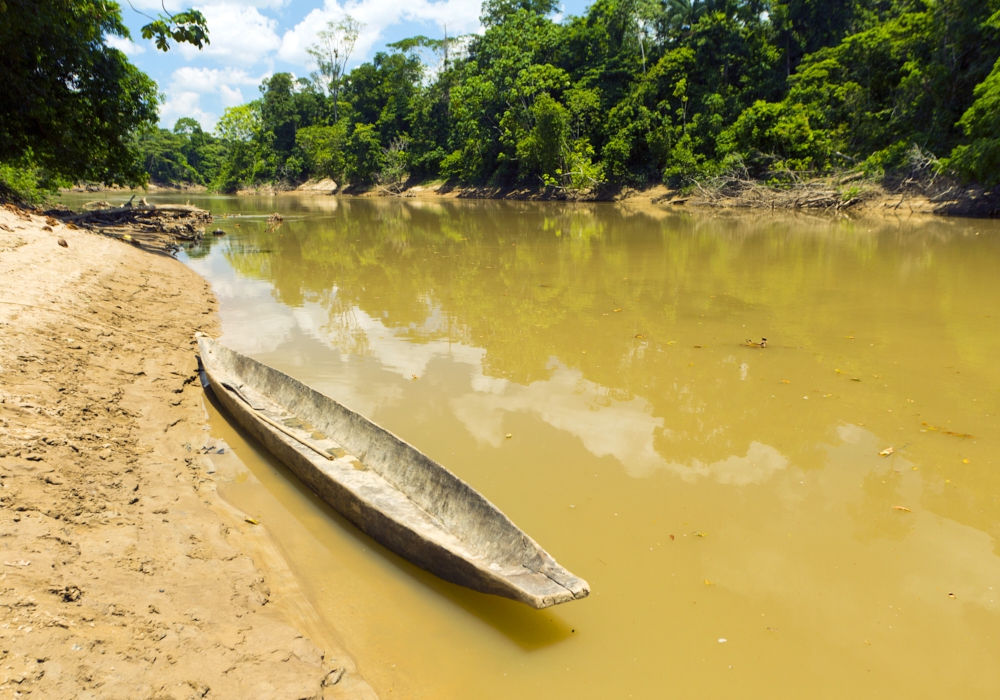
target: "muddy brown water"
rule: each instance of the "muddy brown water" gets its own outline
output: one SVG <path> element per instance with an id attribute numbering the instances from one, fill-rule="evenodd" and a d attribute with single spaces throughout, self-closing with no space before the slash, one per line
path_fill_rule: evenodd
<path id="1" fill-rule="evenodd" d="M 221 488 L 226 498 L 262 520 L 277 540 L 312 603 L 352 652 L 361 671 L 383 698 L 756 698 L 995 697 L 1000 690 L 1000 520 L 997 421 L 1000 399 L 1000 225 L 986 221 L 899 218 L 855 221 L 786 216 L 713 215 L 616 206 L 449 201 L 183 197 L 216 212 L 252 214 L 219 222 L 228 235 L 185 252 L 185 261 L 209 280 L 220 300 L 223 342 L 298 378 L 386 426 L 470 482 L 568 568 L 591 583 L 591 597 L 542 612 L 443 583 L 377 545 L 321 503 L 214 411 L 211 434 L 234 449 L 249 471 Z M 270 231 L 262 215 L 277 210 L 286 218 Z M 766 350 L 743 345 L 767 337 Z"/>

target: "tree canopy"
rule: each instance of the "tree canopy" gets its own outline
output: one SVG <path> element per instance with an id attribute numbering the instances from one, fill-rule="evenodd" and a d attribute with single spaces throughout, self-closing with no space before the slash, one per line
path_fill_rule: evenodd
<path id="1" fill-rule="evenodd" d="M 664 182 L 677 187 L 733 170 L 766 179 L 860 167 L 875 175 L 903 169 L 915 147 L 958 175 L 990 186 L 1000 184 L 1000 0 L 596 0 L 582 16 L 558 18 L 553 0 L 486 0 L 481 9 L 482 35 L 404 38 L 349 71 L 348 64 L 362 25 L 348 16 L 325 28 L 311 51 L 316 70 L 308 78 L 280 72 L 264 80 L 258 100 L 228 109 L 211 135 L 186 125 L 131 138 L 155 117 L 155 86 L 103 42 L 104 35 L 124 33 L 117 10 L 91 0 L 54 0 L 32 15 L 25 0 L 7 0 L 4 12 L 22 12 L 33 50 L 14 55 L 8 41 L 0 50 L 26 76 L 57 54 L 77 55 L 77 61 L 54 64 L 44 81 L 16 81 L 3 115 L 0 162 L 25 155 L 67 175 L 123 182 L 140 180 L 143 169 L 159 180 L 201 182 L 223 191 L 272 182 L 298 183 L 312 176 L 398 187 L 401 178 L 443 178 L 461 184 L 552 187 L 570 190 Z M 68 141 L 88 140 L 101 146 L 86 159 L 55 158 Z M 197 40 L 198 17 L 179 17 L 169 37 Z M 43 29 L 56 22 L 82 22 L 86 29 L 58 40 Z M 74 122 L 84 105 L 99 118 Z M 83 61 L 88 82 L 76 82 Z M 37 98 L 64 92 L 55 102 Z M 56 40 L 71 44 L 40 50 Z"/>
<path id="2" fill-rule="evenodd" d="M 148 159 L 142 157 L 135 137 L 156 125 L 158 99 L 156 83 L 129 62 L 123 52 L 107 46 L 106 36 L 130 38 L 117 3 L 106 0 L 3 0 L 0 4 L 0 63 L 4 70 L 4 88 L 0 106 L 0 166 L 7 168 L 38 169 L 42 180 L 89 180 L 121 185 L 141 184 L 147 179 Z M 172 40 L 190 42 L 200 47 L 209 40 L 203 15 L 196 11 L 157 18 L 142 30 L 165 51 Z M 175 175 L 190 175 L 186 170 L 174 170 Z"/>

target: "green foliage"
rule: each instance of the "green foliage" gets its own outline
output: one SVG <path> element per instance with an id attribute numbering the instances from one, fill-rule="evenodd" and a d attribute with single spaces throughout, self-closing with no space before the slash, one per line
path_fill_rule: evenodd
<path id="1" fill-rule="evenodd" d="M 226 109 L 216 126 L 215 133 L 226 148 L 227 156 L 211 186 L 222 192 L 234 192 L 241 188 L 255 184 L 261 171 L 268 164 L 261 157 L 263 149 L 262 119 L 259 101 Z"/>
<path id="2" fill-rule="evenodd" d="M 186 140 L 184 136 L 165 129 L 154 129 L 139 136 L 139 146 L 146 171 L 154 182 L 166 184 L 177 182 L 203 183 L 200 173 L 188 163 L 182 149 Z"/>
<path id="3" fill-rule="evenodd" d="M 202 13 L 198 10 L 190 9 L 171 15 L 161 15 L 148 24 L 141 28 L 141 34 L 144 39 L 154 39 L 158 50 L 169 51 L 170 40 L 180 43 L 188 43 L 198 48 L 203 48 L 204 44 L 209 44 L 207 23 Z"/>
<path id="4" fill-rule="evenodd" d="M 542 184 L 575 193 L 595 190 L 601 183 L 642 185 L 662 181 L 677 187 L 731 172 L 768 179 L 861 166 L 867 175 L 903 179 L 907 173 L 946 166 L 970 180 L 1000 185 L 1000 19 L 1000 0 L 595 0 L 582 17 L 553 21 L 554 0 L 487 0 L 482 7 L 483 34 L 470 37 L 414 37 L 398 41 L 348 73 L 345 67 L 361 24 L 347 18 L 327 28 L 311 51 L 320 69 L 311 83 L 278 73 L 265 81 L 259 102 L 226 113 L 219 125 L 214 175 L 207 177 L 209 146 L 175 145 L 163 132 L 145 139 L 148 168 L 158 176 L 191 176 L 184 163 L 223 190 L 252 183 L 330 176 L 361 185 L 399 186 L 405 176 L 442 177 L 463 184 Z M 431 53 L 439 62 L 428 67 L 422 57 Z"/>
<path id="5" fill-rule="evenodd" d="M 378 180 L 381 185 L 393 191 L 401 190 L 408 176 L 408 156 L 407 149 L 409 145 L 409 139 L 405 137 L 396 137 L 383 152 L 381 162 L 381 169 L 378 175 Z"/>
<path id="6" fill-rule="evenodd" d="M 0 163 L 0 201 L 9 201 L 27 204 L 38 204 L 54 191 L 59 183 L 48 180 L 32 166 L 20 167 Z M 39 184 L 43 182 L 47 184 Z"/>
<path id="7" fill-rule="evenodd" d="M 744 111 L 733 124 L 722 132 L 717 140 L 720 154 L 738 153 L 746 155 L 748 166 L 759 175 L 771 170 L 809 170 L 829 162 L 831 153 L 831 146 L 826 134 L 814 130 L 810 124 L 819 118 L 814 106 L 791 102 L 773 103 L 758 101 Z"/>
<path id="8" fill-rule="evenodd" d="M 129 37 L 116 3 L 99 0 L 5 0 L 0 3 L 0 63 L 3 67 L 3 97 L 0 101 L 0 161 L 36 172 L 45 181 L 58 179 L 99 181 L 121 185 L 141 185 L 147 176 L 138 157 L 134 134 L 155 124 L 157 117 L 157 88 L 151 79 L 128 62 L 123 53 L 106 45 L 105 36 Z"/>
<path id="9" fill-rule="evenodd" d="M 1000 60 L 998 60 L 989 76 L 974 91 L 976 100 L 962 117 L 959 123 L 970 142 L 956 147 L 947 165 L 956 170 L 964 179 L 977 181 L 988 187 L 1000 186 Z"/>
<path id="10" fill-rule="evenodd" d="M 569 134 L 569 114 L 567 109 L 547 93 L 542 93 L 534 101 L 529 110 L 530 119 L 532 124 L 523 137 L 517 141 L 516 150 L 522 178 L 530 181 L 531 176 L 536 176 L 543 180 L 547 176 L 551 177 L 561 168 Z"/>
<path id="11" fill-rule="evenodd" d="M 346 149 L 346 174 L 351 183 L 364 184 L 374 182 L 383 165 L 383 153 L 375 125 L 369 124 L 356 124 L 347 142 Z"/>
<path id="12" fill-rule="evenodd" d="M 300 129 L 296 133 L 296 143 L 304 157 L 304 170 L 315 177 L 328 177 L 337 180 L 342 178 L 346 169 L 345 150 L 347 138 L 347 124 L 343 120 L 332 126 L 316 125 Z"/>

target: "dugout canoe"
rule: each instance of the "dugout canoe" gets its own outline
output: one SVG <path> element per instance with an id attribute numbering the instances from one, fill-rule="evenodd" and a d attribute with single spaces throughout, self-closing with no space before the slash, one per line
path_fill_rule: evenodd
<path id="1" fill-rule="evenodd" d="M 478 591 L 516 600 L 538 609 L 587 597 L 589 585 L 562 567 L 540 546 L 475 489 L 412 446 L 366 418 L 287 375 L 198 334 L 200 358 L 206 381 L 227 412 L 315 493 L 364 532 L 397 554 L 444 580 Z"/>

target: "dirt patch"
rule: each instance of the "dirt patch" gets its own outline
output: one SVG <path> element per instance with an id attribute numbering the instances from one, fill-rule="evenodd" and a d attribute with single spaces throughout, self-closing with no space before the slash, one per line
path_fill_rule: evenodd
<path id="1" fill-rule="evenodd" d="M 204 281 L 172 258 L 21 212 L 2 208 L 0 218 L 0 390 L 0 697 L 79 698 L 373 698 L 348 655 L 321 634 L 303 634 L 316 624 L 265 533 L 217 497 L 193 344 L 193 332 L 216 330 L 215 301 Z M 23 244 L 13 247 L 5 242 L 12 236 Z"/>

